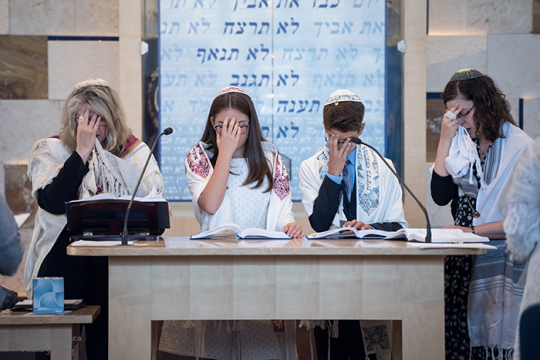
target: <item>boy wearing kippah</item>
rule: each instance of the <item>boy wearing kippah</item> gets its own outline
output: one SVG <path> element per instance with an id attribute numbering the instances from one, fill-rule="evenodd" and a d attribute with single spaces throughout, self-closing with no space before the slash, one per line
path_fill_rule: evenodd
<path id="1" fill-rule="evenodd" d="M 310 158 L 304 161 L 300 167 L 300 186 L 303 204 L 311 226 L 315 231 L 320 232 L 335 228 L 350 226 L 360 230 L 373 229 L 396 231 L 403 227 L 409 227 L 404 217 L 402 202 L 402 192 L 398 181 L 375 152 L 363 145 L 356 145 L 350 141 L 351 137 L 360 137 L 365 129 L 363 104 L 357 95 L 347 90 L 338 90 L 327 99 L 323 111 L 323 123 L 327 138 L 325 147 Z M 362 338 L 359 321 L 347 321 L 339 320 L 339 338 L 330 338 L 330 359 L 365 359 L 365 349 L 358 344 L 358 339 Z M 328 331 L 316 326 L 315 331 L 318 359 L 326 359 L 328 354 Z M 388 163 L 392 164 L 390 160 L 386 159 Z"/>

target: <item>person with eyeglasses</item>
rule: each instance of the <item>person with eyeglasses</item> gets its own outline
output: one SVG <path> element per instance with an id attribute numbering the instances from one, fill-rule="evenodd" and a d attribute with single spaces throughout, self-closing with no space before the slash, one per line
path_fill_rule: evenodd
<path id="1" fill-rule="evenodd" d="M 192 194 L 195 215 L 203 232 L 230 223 L 236 223 L 241 229 L 256 228 L 282 232 L 293 238 L 303 237 L 302 228 L 296 221 L 293 213 L 289 177 L 283 161 L 275 146 L 264 138 L 251 96 L 245 90 L 235 87 L 227 87 L 219 92 L 212 103 L 201 140 L 189 152 L 185 161 L 185 166 L 189 189 Z M 296 359 L 295 321 L 215 321 L 168 321 L 164 323 L 159 350 L 179 355 L 210 359 L 236 359 L 238 354 L 243 359 Z"/>
<path id="2" fill-rule="evenodd" d="M 323 124 L 326 135 L 326 144 L 323 149 L 301 164 L 299 181 L 304 207 L 312 228 L 318 232 L 349 226 L 362 230 L 373 228 L 388 231 L 395 231 L 408 226 L 404 216 L 401 187 L 395 177 L 374 151 L 363 145 L 357 145 L 351 142 L 351 137 L 360 137 L 364 131 L 366 125 L 363 121 L 365 108 L 359 97 L 349 90 L 337 90 L 326 100 L 323 110 Z M 332 360 L 350 359 L 366 360 L 366 351 L 361 340 L 363 338 L 358 320 L 327 320 L 313 322 L 318 359 L 327 359 L 328 353 Z M 338 337 L 330 336 L 339 327 Z M 385 354 L 377 354 L 378 358 L 386 358 Z M 376 357 L 373 352 L 367 354 Z M 390 159 L 385 160 L 391 164 Z"/>
<path id="3" fill-rule="evenodd" d="M 517 126 L 510 113 L 510 106 L 504 95 L 490 77 L 473 68 L 455 72 L 443 91 L 443 100 L 448 110 L 442 121 L 440 137 L 435 164 L 432 169 L 431 196 L 436 204 L 443 206 L 451 202 L 451 207 L 454 223 L 445 228 L 454 228 L 488 237 L 498 250 L 489 250 L 485 256 L 448 256 L 445 260 L 445 299 L 446 359 L 470 359 L 507 358 L 513 351 L 517 319 L 523 288 L 517 283 L 524 264 L 511 262 L 505 244 L 504 218 L 499 209 L 499 202 L 518 158 L 532 139 Z"/>

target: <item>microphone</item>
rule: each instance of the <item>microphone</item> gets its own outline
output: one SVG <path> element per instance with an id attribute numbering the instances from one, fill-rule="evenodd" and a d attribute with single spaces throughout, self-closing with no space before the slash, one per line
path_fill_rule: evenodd
<path id="1" fill-rule="evenodd" d="M 154 141 L 147 159 L 132 195 L 131 199 L 128 205 L 126 212 L 122 237 L 122 241 L 121 245 L 128 245 L 128 239 L 127 241 L 128 234 L 127 227 L 129 215 L 132 205 L 133 201 L 143 177 L 148 164 L 151 157 L 154 149 L 160 137 L 164 135 L 170 135 L 174 130 L 170 127 L 164 129 L 158 136 Z"/>
<path id="2" fill-rule="evenodd" d="M 378 150 L 371 146 L 367 144 L 358 138 L 356 137 L 351 137 L 350 140 L 352 142 L 359 145 L 363 145 L 375 151 L 379 156 L 385 164 L 396 177 L 399 181 L 410 194 L 420 207 L 425 215 L 427 232 L 425 240 L 426 243 L 432 243 L 432 234 L 430 221 L 427 212 L 426 208 L 424 206 L 418 199 L 405 183 L 399 176 L 392 168 L 385 159 L 379 152 Z"/>

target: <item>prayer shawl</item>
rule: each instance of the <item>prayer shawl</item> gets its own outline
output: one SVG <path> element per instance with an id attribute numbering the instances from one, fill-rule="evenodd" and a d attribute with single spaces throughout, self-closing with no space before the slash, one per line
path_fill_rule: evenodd
<path id="1" fill-rule="evenodd" d="M 391 222 L 400 223 L 404 228 L 409 226 L 405 220 L 402 202 L 402 191 L 396 178 L 375 152 L 363 145 L 356 145 L 356 171 L 355 180 L 356 184 L 357 214 L 356 219 L 368 224 L 374 223 Z M 323 181 L 328 171 L 329 151 L 327 145 L 323 150 L 303 162 L 300 167 L 300 188 L 305 211 L 308 217 L 313 213 L 313 205 Z M 338 229 L 347 220 L 343 210 L 343 197 L 338 212 L 333 221 L 333 226 Z M 385 160 L 393 167 L 391 160 Z"/>
<path id="2" fill-rule="evenodd" d="M 492 351 L 495 348 L 509 350 L 515 347 L 515 336 L 521 299 L 523 295 L 523 286 L 517 283 L 525 264 L 510 261 L 510 256 L 506 251 L 505 241 L 496 241 L 491 244 L 496 246 L 498 250 L 488 250 L 486 255 L 475 256 L 473 272 L 469 289 L 468 310 L 468 324 L 471 348 L 481 346 Z M 471 187 L 469 173 L 472 172 L 471 162 L 476 163 L 478 155 L 474 156 L 472 152 L 477 152 L 476 146 L 460 146 L 466 143 L 463 132 L 458 130 L 452 141 L 452 149 L 459 151 L 450 154 L 453 158 L 447 158 L 446 167 L 456 184 L 464 185 L 465 193 L 477 199 L 476 208 L 481 217 L 472 219 L 475 226 L 501 221 L 505 219 L 499 211 L 499 202 L 517 160 L 528 143 L 533 140 L 517 127 L 507 122 L 502 126 L 505 137 L 495 140 L 485 160 L 484 171 L 477 173 L 481 176 L 481 185 L 479 191 L 475 176 Z M 458 159 L 470 159 L 470 162 L 453 160 Z M 467 154 L 459 154 L 460 151 L 467 151 Z M 459 189 L 460 197 L 465 194 Z M 462 165 L 463 169 L 459 169 L 458 163 Z M 482 166 L 476 165 L 477 171 Z"/>
<path id="3" fill-rule="evenodd" d="M 84 177 L 79 189 L 79 199 L 87 198 L 100 192 L 111 193 L 118 196 L 132 193 L 151 150 L 140 140 L 132 136 L 120 158 L 103 149 L 100 143 L 96 138 L 95 146 L 89 158 L 89 171 Z M 32 298 L 32 279 L 36 277 L 42 263 L 66 225 L 67 219 L 65 215 L 54 215 L 38 207 L 33 235 L 27 258 L 25 270 L 25 287 L 28 298 Z M 37 201 L 38 191 L 43 189 L 52 182 L 62 168 L 65 162 L 72 154 L 56 137 L 37 141 L 33 146 L 28 165 L 28 175 L 32 185 L 32 195 Z M 140 198 L 151 194 L 163 197 L 163 179 L 155 160 L 153 156 L 146 170 L 137 194 Z"/>
<path id="4" fill-rule="evenodd" d="M 475 176 L 473 174 L 474 167 L 476 167 L 478 176 L 481 177 L 483 176 L 481 164 L 481 160 L 479 156 L 475 142 L 471 139 L 465 127 L 459 126 L 452 141 L 448 156 L 445 160 L 447 170 L 456 184 L 461 186 L 460 190 L 470 197 L 477 198 L 478 186 Z"/>
<path id="5" fill-rule="evenodd" d="M 494 141 L 491 149 L 485 159 L 484 171 L 482 171 L 479 162 L 476 167 L 481 180 L 481 186 L 479 190 L 476 179 L 472 174 L 472 162 L 476 163 L 478 156 L 476 146 L 467 146 L 459 149 L 469 152 L 464 155 L 453 155 L 452 150 L 446 161 L 446 168 L 453 178 L 454 183 L 470 189 L 469 179 L 472 178 L 474 190 L 465 190 L 467 194 L 477 199 L 476 210 L 480 213 L 480 217 L 472 219 L 475 226 L 499 221 L 504 219 L 499 210 L 499 202 L 505 186 L 510 178 L 514 165 L 524 149 L 532 139 L 516 126 L 506 122 L 503 127 L 504 138 L 499 138 Z M 469 136 L 458 130 L 452 141 L 451 149 L 456 148 L 458 143 L 466 143 L 462 136 Z M 461 159 L 470 159 L 470 162 L 458 161 L 463 166 L 461 171 L 455 166 L 458 162 L 453 160 L 459 157 Z M 464 192 L 459 188 L 459 195 L 463 196 Z"/>
<path id="6" fill-rule="evenodd" d="M 232 208 L 227 193 L 225 195 L 221 205 L 215 214 L 211 215 L 200 208 L 198 204 L 198 199 L 212 176 L 213 170 L 210 159 L 214 154 L 208 150 L 208 145 L 202 142 L 200 142 L 190 150 L 185 161 L 186 176 L 188 181 L 189 190 L 192 194 L 192 199 L 195 215 L 201 227 L 201 231 L 212 229 L 228 223 L 234 223 Z M 274 145 L 268 142 L 263 142 L 262 144 L 265 155 L 272 167 L 274 185 L 271 194 L 267 219 L 266 224 L 266 229 L 272 231 L 282 231 L 284 226 L 289 223 L 296 221 L 292 210 L 292 204 L 289 177 L 282 159 Z"/>
<path id="7" fill-rule="evenodd" d="M 526 268 L 519 282 L 526 284 L 518 318 L 518 324 L 524 310 L 533 305 L 540 303 L 540 248 L 538 244 L 540 237 L 540 137 L 533 142 L 529 144 L 515 166 L 511 179 L 501 200 L 501 212 L 506 216 L 504 226 L 507 237 L 507 245 L 511 253 L 511 260 L 527 260 Z M 519 337 L 519 324 L 517 328 L 514 354 L 514 360 L 520 360 Z"/>
<path id="8" fill-rule="evenodd" d="M 397 179 L 374 151 L 363 145 L 357 145 L 356 150 L 356 175 L 355 173 L 357 208 L 357 220 L 367 223 L 398 222 L 404 227 L 409 227 L 405 220 L 402 202 L 402 192 Z M 329 149 L 326 145 L 324 149 L 302 163 L 300 169 L 300 187 L 302 194 L 302 199 L 308 218 L 313 212 L 313 205 L 323 181 L 328 171 Z M 392 321 L 360 321 L 364 347 L 366 355 L 377 354 L 377 359 L 386 360 L 391 358 L 391 329 Z M 305 320 L 300 324 L 308 329 L 319 325 L 322 329 L 328 328 L 330 337 L 339 337 L 339 320 Z M 333 221 L 333 226 L 338 229 L 347 220 L 343 210 L 343 197 L 338 212 Z M 385 159 L 392 166 L 391 160 Z"/>

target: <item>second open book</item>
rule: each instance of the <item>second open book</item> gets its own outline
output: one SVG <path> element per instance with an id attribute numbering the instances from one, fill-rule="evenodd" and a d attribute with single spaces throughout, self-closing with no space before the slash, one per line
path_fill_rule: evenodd
<path id="1" fill-rule="evenodd" d="M 426 229 L 403 228 L 395 232 L 390 232 L 372 229 L 366 230 L 360 230 L 350 227 L 345 227 L 312 234 L 307 236 L 308 239 L 326 239 L 339 238 L 378 239 L 414 241 L 425 242 L 425 238 L 427 231 Z M 470 233 L 465 233 L 460 229 L 432 229 L 432 243 L 470 242 L 472 243 L 485 242 L 489 242 L 489 238 L 483 237 Z"/>
<path id="2" fill-rule="evenodd" d="M 206 239 L 224 237 L 237 237 L 241 239 L 292 239 L 283 232 L 269 231 L 269 230 L 254 228 L 248 228 L 243 230 L 236 224 L 226 224 L 211 230 L 205 231 L 192 236 L 189 238 L 194 240 L 199 239 Z"/>

